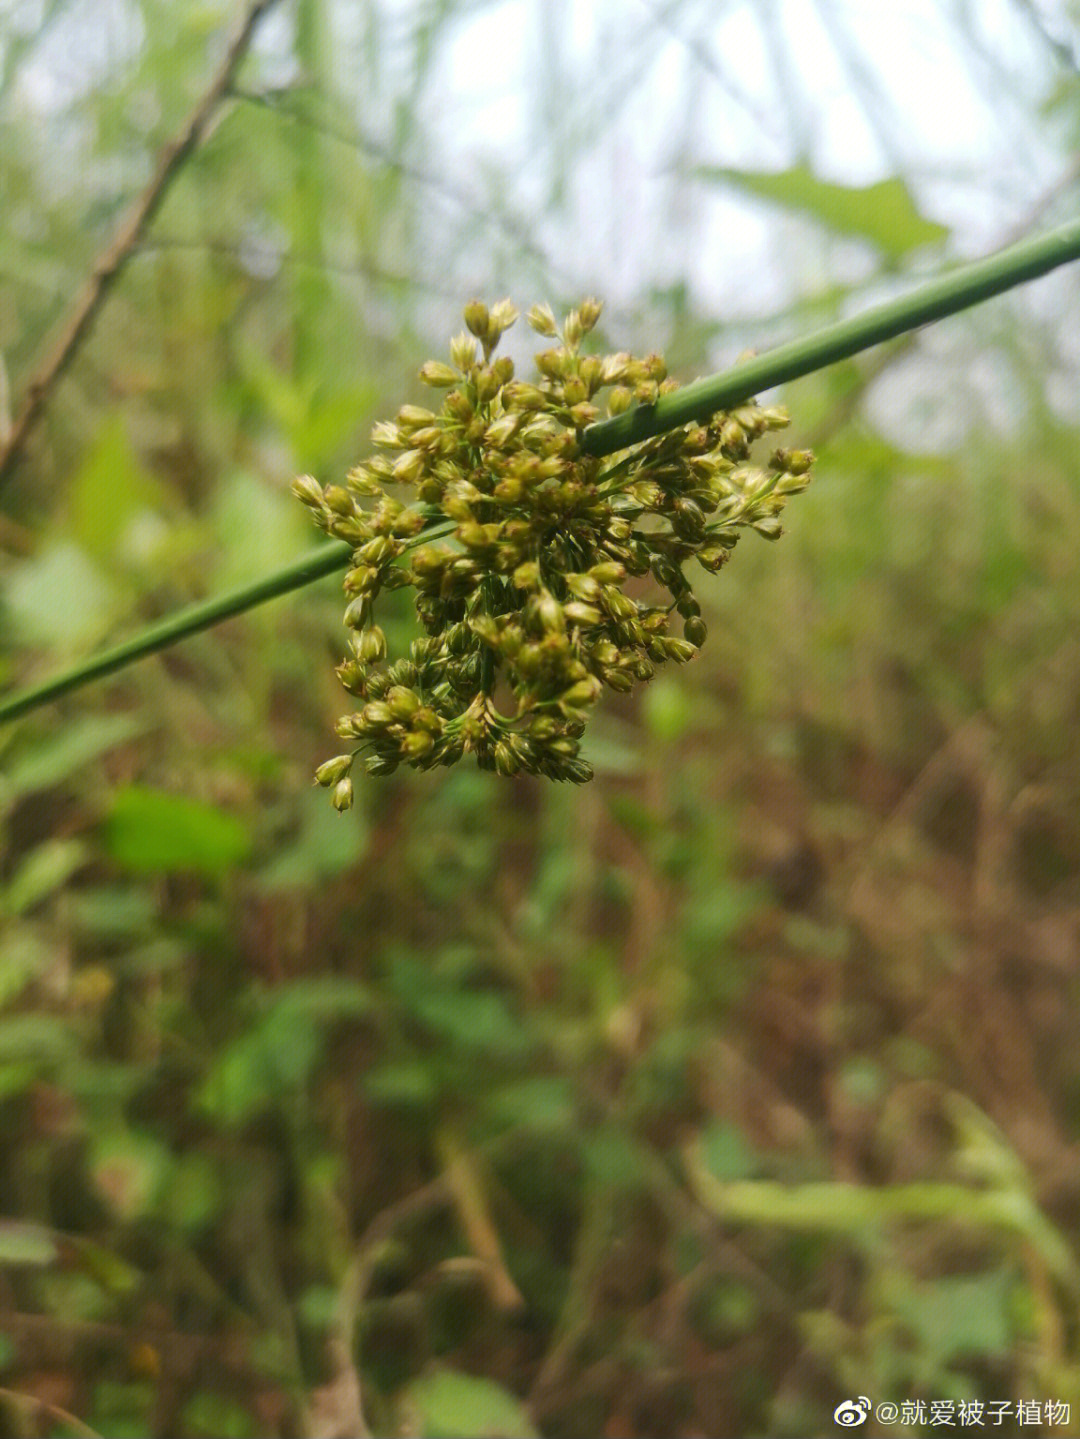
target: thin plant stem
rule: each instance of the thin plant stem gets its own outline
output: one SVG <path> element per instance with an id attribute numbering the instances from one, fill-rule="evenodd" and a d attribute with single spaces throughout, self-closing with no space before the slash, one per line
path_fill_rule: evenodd
<path id="1" fill-rule="evenodd" d="M 288 567 L 265 579 L 209 601 L 185 608 L 169 618 L 144 630 L 133 638 L 82 662 L 63 674 L 0 702 L 0 722 L 16 718 L 83 685 L 121 669 L 141 658 L 162 650 L 189 636 L 211 627 L 224 620 L 342 569 L 351 555 L 351 547 L 342 541 L 322 545 Z"/>
<path id="2" fill-rule="evenodd" d="M 971 307 L 1080 258 L 1080 218 L 979 261 L 960 266 L 902 296 L 686 386 L 648 406 L 642 406 L 589 427 L 582 436 L 583 451 L 598 456 L 612 454 L 687 423 L 704 420 L 767 389 L 811 373 L 877 345 Z M 219 598 L 184 610 L 120 646 L 84 661 L 61 676 L 0 702 L 0 722 L 15 718 L 197 632 L 345 567 L 349 546 L 335 542 L 271 576 Z M 438 531 L 428 529 L 415 539 L 419 543 L 432 538 Z"/>
<path id="3" fill-rule="evenodd" d="M 584 432 L 582 448 L 594 455 L 607 455 L 692 421 L 702 421 L 769 388 L 806 375 L 882 343 L 976 305 L 1080 258 L 1080 220 L 1074 220 L 1045 234 L 1013 245 L 987 258 L 955 268 L 911 292 L 740 363 L 719 375 L 703 378 L 659 399 L 655 405 L 639 407 L 594 425 Z"/>

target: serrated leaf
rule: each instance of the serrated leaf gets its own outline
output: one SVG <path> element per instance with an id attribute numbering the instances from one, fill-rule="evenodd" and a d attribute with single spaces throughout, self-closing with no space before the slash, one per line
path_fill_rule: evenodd
<path id="1" fill-rule="evenodd" d="M 921 246 L 942 241 L 949 233 L 946 227 L 922 216 L 906 183 L 897 176 L 866 186 L 850 186 L 822 179 L 803 164 L 781 172 L 750 171 L 724 167 L 702 166 L 693 171 L 698 178 L 732 187 L 816 219 L 835 233 L 860 238 L 873 243 L 883 254 L 894 260 Z"/>

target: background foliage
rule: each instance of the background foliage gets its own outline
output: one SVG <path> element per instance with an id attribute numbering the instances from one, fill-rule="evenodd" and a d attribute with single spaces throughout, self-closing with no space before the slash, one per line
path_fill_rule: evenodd
<path id="1" fill-rule="evenodd" d="M 340 596 L 332 580 L 231 623 L 0 732 L 0 1432 L 217 1435 L 711 1435 L 828 1433 L 840 1398 L 1061 1399 L 1080 1421 L 1080 1055 L 1075 1040 L 1080 983 L 1080 692 L 1075 275 L 1068 271 L 925 335 L 799 383 L 787 398 L 820 464 L 777 549 L 746 543 L 706 593 L 710 638 L 701 659 L 631 700 L 608 696 L 589 751 L 599 778 L 582 791 L 458 770 L 360 785 L 356 811 L 339 817 L 309 782 L 339 710 Z M 293 1 L 269 13 L 218 125 L 182 173 L 0 499 L 0 683 L 25 682 L 177 606 L 287 563 L 312 537 L 287 485 L 299 469 L 332 481 L 365 450 L 370 423 L 416 395 L 415 366 L 443 345 L 470 293 L 566 304 L 591 291 L 610 298 L 602 337 L 614 348 L 661 349 L 686 379 L 847 311 L 911 276 L 1069 213 L 1078 180 L 1075 6 L 946 1 L 902 8 L 909 51 L 860 30 L 859 10 L 836 3 L 607 5 Z M 43 343 L 220 59 L 232 7 L 161 0 L 10 0 L 0 8 L 0 172 L 5 200 L 0 345 L 15 397 Z M 912 54 L 966 95 L 967 144 L 915 101 L 897 56 Z"/>

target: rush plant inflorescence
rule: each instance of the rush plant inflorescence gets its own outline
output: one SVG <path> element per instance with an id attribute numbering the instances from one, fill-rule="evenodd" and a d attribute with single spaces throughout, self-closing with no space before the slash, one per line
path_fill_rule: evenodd
<path id="1" fill-rule="evenodd" d="M 600 303 L 587 299 L 567 315 L 560 331 L 548 306 L 534 306 L 527 316 L 532 329 L 556 342 L 536 356 L 537 378 L 531 384 L 515 378 L 512 359 L 494 352 L 519 312 L 507 301 L 465 307 L 466 329 L 450 342 L 450 364 L 430 360 L 419 370 L 422 381 L 445 394 L 439 410 L 404 404 L 394 421 L 377 423 L 372 437 L 378 453 L 349 472 L 345 485 L 323 488 L 309 475 L 295 480 L 294 491 L 323 530 L 354 547 L 344 582 L 351 652 L 336 673 L 360 705 L 338 721 L 337 733 L 355 747 L 319 766 L 316 776 L 341 810 L 353 802 L 351 771 L 359 755 L 368 774 L 388 774 L 404 763 L 423 769 L 452 764 L 471 751 L 480 766 L 507 775 L 522 772 L 581 783 L 593 776 L 578 750 L 586 722 L 604 687 L 626 693 L 668 661 L 687 662 L 705 641 L 706 627 L 684 566 L 692 559 L 710 573 L 724 565 L 744 528 L 775 540 L 785 499 L 809 484 L 810 452 L 776 448 L 764 469 L 749 463 L 752 441 L 789 423 L 785 410 L 749 402 L 600 459 L 584 452 L 580 436 L 601 414 L 596 400 L 604 390 L 608 415 L 676 389 L 660 355 L 584 354 L 581 343 L 600 317 Z M 389 661 L 385 635 L 372 616 L 379 593 L 408 586 L 415 588 L 420 634 L 406 656 Z M 682 634 L 670 633 L 676 615 Z"/>

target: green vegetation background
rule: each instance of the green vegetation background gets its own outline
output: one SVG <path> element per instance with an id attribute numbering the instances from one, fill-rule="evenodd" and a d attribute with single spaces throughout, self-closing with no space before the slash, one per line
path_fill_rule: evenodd
<path id="1" fill-rule="evenodd" d="M 338 817 L 309 776 L 334 747 L 342 598 L 333 580 L 254 612 L 0 732 L 0 1434 L 355 1435 L 736 1436 L 829 1434 L 841 1398 L 1063 1400 L 1080 1432 L 1080 744 L 1080 418 L 1076 406 L 1077 278 L 1069 272 L 924 337 L 792 386 L 793 439 L 819 451 L 816 484 L 792 503 L 779 547 L 744 541 L 724 574 L 699 586 L 711 635 L 701 659 L 634 698 L 606 697 L 590 750 L 599 778 L 581 791 L 458 770 L 361 784 L 355 812 Z M 532 215 L 488 156 L 464 176 L 443 166 L 447 46 L 487 12 L 465 2 L 353 7 L 301 0 L 267 17 L 235 98 L 176 185 L 0 499 L 0 686 L 23 684 L 184 604 L 285 564 L 315 538 L 288 485 L 301 469 L 331 481 L 365 450 L 370 423 L 417 395 L 416 365 L 442 348 L 470 294 L 563 304 L 608 289 L 600 244 L 581 261 L 569 232 L 575 192 L 662 33 L 688 87 L 724 84 L 697 4 L 642 9 L 587 96 L 565 6 L 538 4 Z M 0 342 L 12 394 L 219 59 L 229 6 L 134 0 L 99 27 L 76 5 L 57 0 L 0 13 L 0 188 L 5 196 Z M 679 279 L 620 294 L 601 326 L 611 348 L 661 349 L 686 379 L 818 323 L 955 253 L 915 201 L 921 175 L 901 172 L 868 190 L 827 179 L 797 147 L 814 122 L 812 75 L 791 86 L 792 163 L 778 175 L 675 158 L 663 195 L 740 194 L 798 263 L 799 298 L 758 323 L 712 316 L 698 282 L 723 272 L 724 253 L 687 253 L 673 202 L 668 237 Z M 1045 84 L 1008 95 L 1067 158 L 1080 129 L 1067 19 L 1046 41 Z M 1005 86 L 1009 68 L 959 5 L 957 66 Z M 66 77 L 47 126 L 33 113 L 24 78 L 49 55 Z M 1077 180 L 1066 172 L 1016 227 L 1067 213 Z M 404 606 L 386 624 L 392 647 L 410 634 Z"/>

